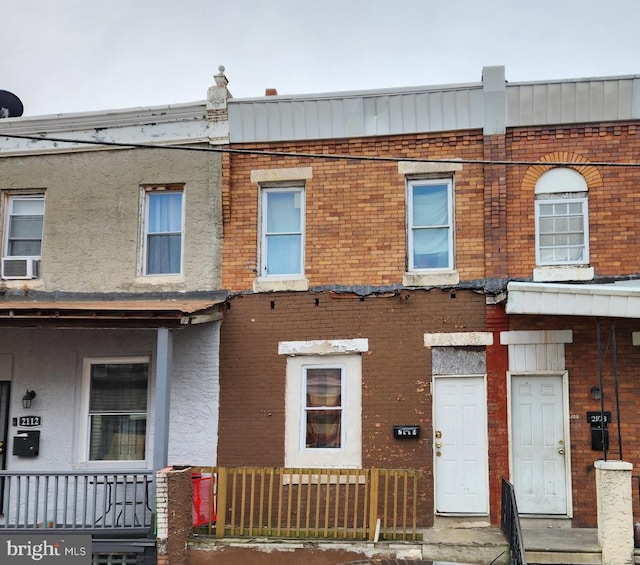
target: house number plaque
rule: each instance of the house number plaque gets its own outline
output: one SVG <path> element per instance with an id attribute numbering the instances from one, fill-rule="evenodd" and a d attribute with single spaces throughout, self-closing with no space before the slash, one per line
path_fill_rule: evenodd
<path id="1" fill-rule="evenodd" d="M 41 426 L 41 416 L 21 416 L 19 419 L 19 427 L 37 427 Z"/>

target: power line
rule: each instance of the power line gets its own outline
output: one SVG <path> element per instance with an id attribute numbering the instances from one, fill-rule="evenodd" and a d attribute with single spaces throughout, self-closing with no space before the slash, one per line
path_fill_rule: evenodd
<path id="1" fill-rule="evenodd" d="M 190 145 L 159 145 L 140 143 L 131 143 L 63 138 L 30 135 L 1 133 L 0 137 L 59 143 L 66 143 L 127 148 L 158 149 L 197 152 L 206 152 L 299 158 L 336 160 L 387 162 L 404 162 L 462 164 L 493 166 L 533 166 L 537 165 L 548 166 L 592 166 L 596 167 L 635 168 L 640 167 L 640 162 L 595 162 L 591 161 L 580 163 L 573 161 L 526 161 L 470 159 L 460 159 L 456 158 L 446 159 L 415 158 L 403 157 L 360 155 L 320 153 L 310 153 L 253 149 L 242 149 L 227 147 L 197 147 Z"/>

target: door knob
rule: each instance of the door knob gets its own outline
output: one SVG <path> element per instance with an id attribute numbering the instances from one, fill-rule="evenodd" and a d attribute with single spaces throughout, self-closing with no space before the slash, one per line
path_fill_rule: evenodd
<path id="1" fill-rule="evenodd" d="M 439 448 L 437 449 L 441 448 L 441 442 L 436 442 L 435 446 L 437 447 L 435 448 Z"/>
<path id="2" fill-rule="evenodd" d="M 564 454 L 565 452 L 566 451 L 562 448 L 559 448 L 558 451 L 559 454 Z"/>

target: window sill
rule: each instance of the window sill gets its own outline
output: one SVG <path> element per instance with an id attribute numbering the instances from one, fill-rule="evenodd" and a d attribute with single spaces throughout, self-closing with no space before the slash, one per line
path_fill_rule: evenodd
<path id="1" fill-rule="evenodd" d="M 308 279 L 302 275 L 298 277 L 259 277 L 254 280 L 253 287 L 253 292 L 289 291 L 304 291 L 308 290 Z"/>
<path id="2" fill-rule="evenodd" d="M 534 268 L 533 273 L 533 282 L 550 282 L 573 281 L 586 281 L 593 280 L 594 276 L 594 267 L 574 265 L 566 265 L 562 266 L 543 266 Z"/>
<path id="3" fill-rule="evenodd" d="M 403 286 L 408 287 L 423 287 L 442 286 L 457 285 L 460 279 L 458 271 L 452 270 L 453 271 L 413 272 L 406 272 L 403 277 Z"/>
<path id="4" fill-rule="evenodd" d="M 174 274 L 168 275 L 142 275 L 138 276 L 135 280 L 136 284 L 145 285 L 160 285 L 168 283 L 184 282 L 184 276 L 181 274 Z"/>

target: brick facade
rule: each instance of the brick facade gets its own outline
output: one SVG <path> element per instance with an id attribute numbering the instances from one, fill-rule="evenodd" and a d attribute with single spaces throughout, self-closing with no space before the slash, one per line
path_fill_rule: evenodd
<path id="1" fill-rule="evenodd" d="M 470 291 L 453 293 L 436 289 L 428 291 L 361 297 L 352 294 L 318 293 L 284 293 L 240 296 L 232 300 L 224 318 L 221 342 L 221 417 L 218 461 L 220 465 L 284 466 L 285 384 L 286 358 L 278 353 L 278 341 L 291 340 L 365 338 L 369 340 L 369 351 L 363 354 L 362 441 L 364 467 L 421 469 L 425 471 L 424 520 L 431 520 L 433 498 L 431 412 L 431 360 L 429 350 L 424 347 L 424 333 L 439 331 L 482 331 L 484 327 L 484 296 Z M 423 430 L 419 440 L 398 440 L 393 438 L 392 429 L 393 424 L 419 424 Z"/>
<path id="2" fill-rule="evenodd" d="M 490 522 L 499 522 L 501 477 L 510 478 L 509 352 L 500 341 L 501 331 L 571 329 L 574 341 L 565 345 L 569 393 L 572 501 L 569 511 L 575 526 L 593 527 L 596 523 L 594 461 L 603 455 L 593 451 L 585 412 L 600 409 L 588 392 L 597 382 L 598 357 L 594 318 L 508 316 L 505 311 L 507 281 L 532 279 L 535 266 L 535 184 L 542 174 L 561 163 L 581 173 L 588 187 L 590 262 L 597 282 L 612 277 L 633 277 L 640 273 L 640 260 L 633 244 L 638 238 L 640 202 L 634 182 L 635 169 L 602 165 L 609 162 L 633 162 L 640 151 L 640 138 L 632 121 L 569 126 L 519 127 L 488 135 L 479 130 L 241 145 L 243 150 L 272 151 L 272 155 L 232 154 L 223 181 L 224 222 L 223 285 L 235 293 L 225 314 L 221 339 L 221 380 L 219 460 L 220 465 L 284 465 L 286 357 L 278 354 L 278 341 L 369 338 L 370 351 L 363 355 L 362 440 L 363 466 L 419 468 L 426 471 L 423 524 L 433 524 L 434 502 L 431 351 L 423 345 L 424 333 L 492 332 L 493 344 L 486 346 Z M 406 177 L 399 173 L 397 159 L 463 160 L 461 171 L 428 177 L 454 177 L 455 265 L 461 283 L 432 290 L 402 287 L 407 264 L 406 220 Z M 313 175 L 305 180 L 305 273 L 310 291 L 251 294 L 258 267 L 259 184 L 251 181 L 251 171 L 309 167 Z M 610 426 L 611 455 L 640 464 L 633 447 L 640 431 L 640 420 L 633 410 L 638 401 L 633 376 L 639 353 L 630 344 L 635 321 L 622 318 L 617 324 L 621 408 L 620 429 L 624 450 L 620 456 L 617 427 Z M 397 442 L 390 433 L 394 423 L 419 423 L 424 433 L 417 442 Z M 606 390 L 612 390 L 611 319 L 602 321 L 609 340 L 601 352 Z M 379 160 L 307 157 L 300 154 L 370 156 Z M 606 410 L 615 410 L 608 392 Z"/>

